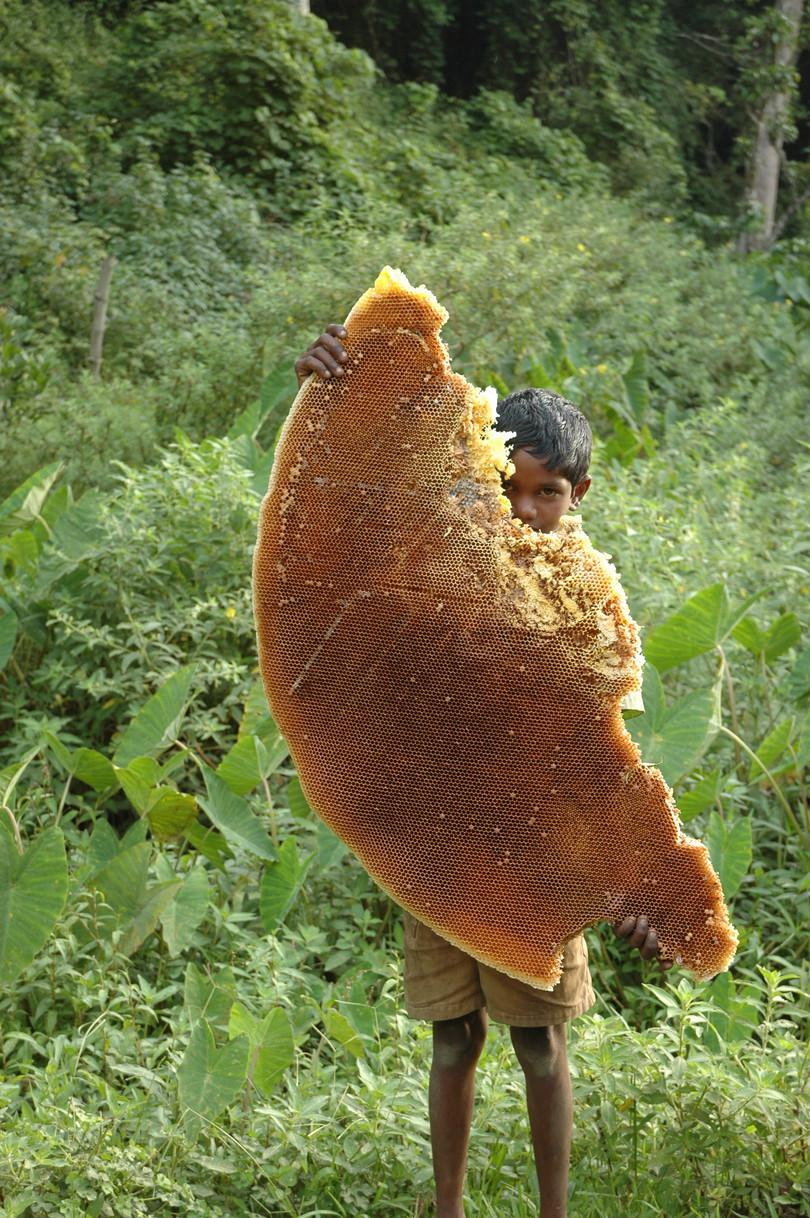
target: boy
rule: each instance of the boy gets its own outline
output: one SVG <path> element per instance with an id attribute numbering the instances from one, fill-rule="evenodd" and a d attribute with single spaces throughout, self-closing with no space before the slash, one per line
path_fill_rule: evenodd
<path id="1" fill-rule="evenodd" d="M 436 1218 L 463 1218 L 462 1196 L 473 1104 L 476 1065 L 486 1037 L 488 1017 L 509 1025 L 512 1042 L 526 1079 L 527 1101 L 540 1193 L 542 1218 L 565 1218 L 572 1122 L 572 1098 L 566 1051 L 566 1023 L 595 1003 L 583 935 L 578 935 L 565 946 L 562 978 L 552 991 L 541 991 L 484 965 L 446 941 L 406 912 L 404 918 L 406 1008 L 410 1016 L 433 1022 L 433 1052 L 429 1089 L 429 1109 L 436 1196 Z M 508 445 L 515 472 L 503 485 L 514 515 L 534 529 L 548 533 L 556 529 L 562 516 L 579 506 L 590 486 L 591 432 L 585 417 L 566 399 L 545 390 L 528 389 L 512 393 L 498 405 L 497 429 L 515 433 Z M 341 325 L 330 325 L 294 365 L 300 386 L 312 372 L 323 378 L 340 377 L 348 357 L 341 342 L 348 334 Z M 647 959 L 659 955 L 656 934 L 644 918 L 626 920 L 615 930 Z"/>

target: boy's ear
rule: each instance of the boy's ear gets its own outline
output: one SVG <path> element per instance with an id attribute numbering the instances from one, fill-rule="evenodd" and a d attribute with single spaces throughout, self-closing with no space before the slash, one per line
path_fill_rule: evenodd
<path id="1" fill-rule="evenodd" d="M 574 488 L 572 494 L 572 506 L 578 506 L 590 487 L 591 481 L 590 477 L 586 477 L 579 482 Z"/>

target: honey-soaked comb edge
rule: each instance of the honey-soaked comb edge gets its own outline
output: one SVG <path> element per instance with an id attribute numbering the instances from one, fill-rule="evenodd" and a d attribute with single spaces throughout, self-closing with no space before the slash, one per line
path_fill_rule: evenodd
<path id="1" fill-rule="evenodd" d="M 552 988 L 557 979 L 545 978 L 546 984 L 536 976 L 508 967 L 501 958 L 497 959 L 480 950 L 471 951 L 469 942 L 461 940 L 449 933 L 447 927 L 432 920 L 424 910 L 411 906 L 401 892 L 395 890 L 391 883 L 365 860 L 361 859 L 368 872 L 383 889 L 421 921 L 428 925 L 444 938 L 488 964 L 509 975 L 540 989 Z M 447 366 L 448 377 L 463 397 L 467 410 L 466 416 L 458 431 L 474 435 L 480 427 L 490 425 L 494 417 L 494 397 L 471 385 L 449 369 L 449 360 Z M 380 297 L 380 293 L 391 291 L 401 296 L 407 293 L 410 286 L 404 276 L 386 269 L 378 279 L 373 289 L 369 289 L 351 311 L 347 319 L 347 330 L 352 323 L 362 325 L 368 319 Z M 537 538 L 533 531 L 513 520 L 501 503 L 495 522 L 496 530 L 499 523 L 507 527 L 509 543 L 514 542 L 516 548 L 509 553 L 518 562 L 537 547 Z M 307 389 L 313 382 L 312 376 L 303 385 L 282 430 L 277 453 L 261 517 L 264 522 L 264 508 L 270 497 L 281 469 L 281 464 L 278 459 L 297 412 L 296 406 L 307 397 Z M 500 485 L 488 453 L 476 452 L 473 445 L 473 451 L 468 450 L 472 472 L 491 491 Z M 435 338 L 438 342 L 438 328 L 446 318 L 446 312 L 426 289 L 416 289 L 424 316 L 431 316 L 436 326 Z M 728 913 L 721 895 L 715 910 L 726 925 L 733 940 L 728 957 L 729 961 L 736 945 L 736 934 L 728 921 Z M 620 604 L 629 618 L 623 591 L 612 565 L 607 562 L 608 575 Z M 712 877 L 714 873 L 703 844 L 686 837 L 681 831 L 675 810 L 674 814 L 680 840 L 683 846 L 695 845 L 701 848 Z M 258 575 L 260 545 L 257 546 L 254 556 L 254 584 L 258 586 L 260 572 Z M 564 521 L 564 527 L 570 536 L 581 528 L 578 521 Z M 296 745 L 291 741 L 291 751 L 299 771 L 302 767 L 296 755 L 299 751 Z M 716 968 L 702 974 L 693 968 L 697 975 L 710 976 L 721 970 Z M 593 561 L 598 563 L 605 560 L 591 548 L 591 554 L 596 556 Z M 310 797 L 316 811 L 323 815 L 315 800 Z M 302 774 L 302 783 L 307 794 L 305 781 Z M 563 952 L 560 948 L 558 963 Z M 476 458 L 480 459 L 476 468 Z"/>

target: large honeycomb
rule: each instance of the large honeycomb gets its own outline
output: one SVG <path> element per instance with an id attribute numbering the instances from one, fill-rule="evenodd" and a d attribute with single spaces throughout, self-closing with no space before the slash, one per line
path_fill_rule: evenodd
<path id="1" fill-rule="evenodd" d="M 543 990 L 558 982 L 563 944 L 591 923 L 645 915 L 657 933 L 661 953 L 706 978 L 727 967 L 738 942 L 705 846 L 682 833 L 672 794 L 657 769 L 644 764 L 623 723 L 619 702 L 639 687 L 639 639 L 615 571 L 573 518 L 563 518 L 558 533 L 539 534 L 510 516 L 499 475 L 509 464 L 503 436 L 493 430 L 495 397 L 453 373 L 439 331 L 448 315 L 426 288 L 413 289 L 402 274 L 387 267 L 346 318 L 348 363 L 343 378 L 306 380 L 284 425 L 261 515 L 254 564 L 254 600 L 261 669 L 272 713 L 285 737 L 309 802 L 393 899 L 448 940 L 487 964 Z"/>

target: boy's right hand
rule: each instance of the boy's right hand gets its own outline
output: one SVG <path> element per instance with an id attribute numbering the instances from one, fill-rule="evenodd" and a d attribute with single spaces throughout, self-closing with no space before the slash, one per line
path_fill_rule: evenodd
<path id="1" fill-rule="evenodd" d="M 324 379 L 343 375 L 343 366 L 349 358 L 340 340 L 347 338 L 347 332 L 344 326 L 337 324 L 330 324 L 303 355 L 294 364 L 299 388 L 312 372 Z"/>

